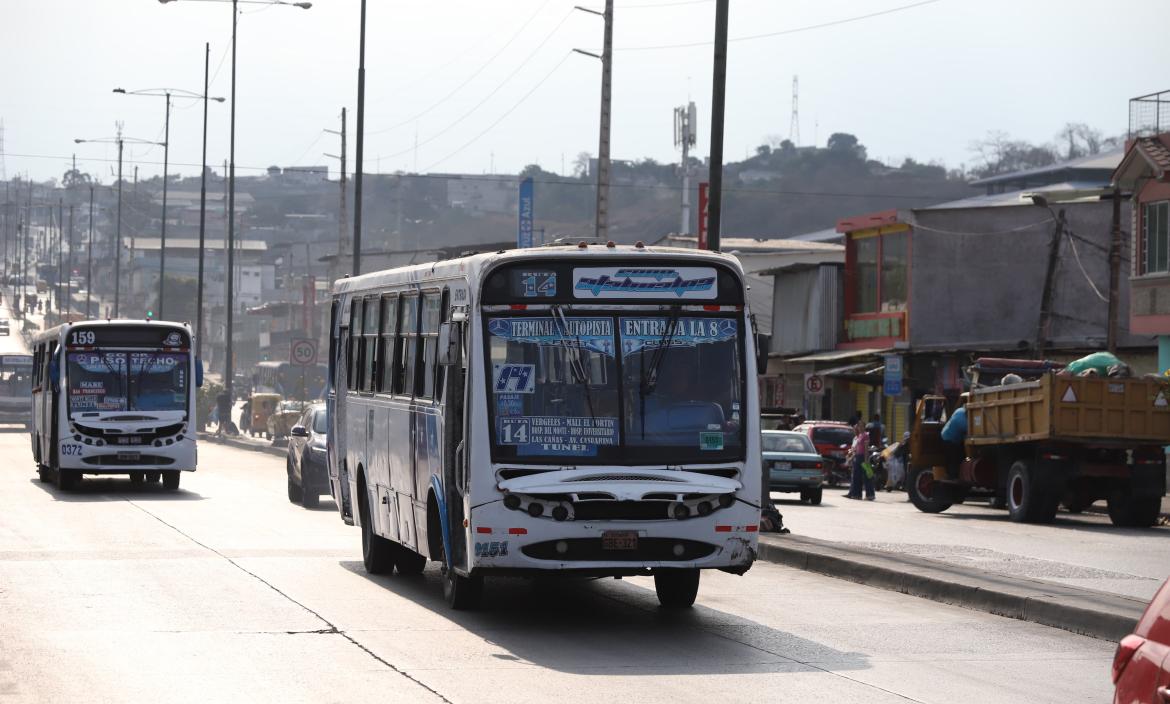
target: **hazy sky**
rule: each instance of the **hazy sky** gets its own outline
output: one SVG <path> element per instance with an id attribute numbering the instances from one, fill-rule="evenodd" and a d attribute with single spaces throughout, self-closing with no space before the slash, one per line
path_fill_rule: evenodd
<path id="1" fill-rule="evenodd" d="M 1086 122 L 1110 135 L 1125 132 L 1128 97 L 1170 88 L 1170 44 L 1164 40 L 1170 6 L 1167 0 L 980 0 L 731 0 L 725 157 L 736 161 L 771 135 L 788 136 L 793 75 L 800 75 L 800 144 L 822 143 L 834 131 L 852 131 L 879 160 L 941 160 L 951 167 L 970 160 L 969 143 L 994 128 L 1032 141 L 1049 141 L 1066 121 Z M 559 173 L 581 151 L 596 153 L 601 63 L 570 49 L 601 50 L 602 18 L 572 10 L 574 2 L 600 7 L 602 0 L 372 0 L 368 1 L 366 171 L 515 172 L 530 162 Z M 72 139 L 112 137 L 120 120 L 128 137 L 162 141 L 164 100 L 112 94 L 113 87 L 202 89 L 204 41 L 211 43 L 212 95 L 230 94 L 230 5 L 221 2 L 133 0 L 0 0 L 0 104 L 7 176 L 60 177 L 75 153 L 80 167 L 109 182 L 116 149 L 110 144 L 75 145 Z M 349 107 L 351 171 L 354 143 L 359 0 L 315 0 L 311 9 L 244 4 L 239 23 L 237 161 L 241 175 L 272 165 L 338 164 L 321 153 L 339 151 L 338 138 L 322 130 L 338 128 L 341 107 Z M 677 161 L 672 138 L 672 109 L 692 98 L 699 106 L 699 157 L 708 152 L 714 0 L 616 0 L 612 156 Z M 171 118 L 172 172 L 198 173 L 201 105 L 177 99 Z M 227 103 L 210 107 L 209 162 L 220 165 L 228 155 Z M 162 149 L 134 146 L 125 157 L 145 174 L 161 173 Z M 847 23 L 810 27 L 901 7 L 906 9 Z"/>

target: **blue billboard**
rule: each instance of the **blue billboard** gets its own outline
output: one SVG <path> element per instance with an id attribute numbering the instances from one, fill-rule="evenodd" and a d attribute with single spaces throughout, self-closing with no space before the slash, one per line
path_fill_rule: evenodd
<path id="1" fill-rule="evenodd" d="M 534 183 L 532 178 L 525 178 L 520 182 L 519 191 L 518 224 L 517 248 L 529 248 L 533 246 L 533 219 L 534 197 Z"/>

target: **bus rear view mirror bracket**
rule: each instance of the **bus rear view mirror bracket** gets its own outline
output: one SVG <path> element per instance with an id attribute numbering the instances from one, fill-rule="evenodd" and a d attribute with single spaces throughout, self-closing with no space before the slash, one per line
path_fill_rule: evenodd
<path id="1" fill-rule="evenodd" d="M 462 323 L 452 321 L 441 324 L 439 332 L 438 351 L 438 364 L 445 366 L 457 366 L 461 364 L 462 341 Z"/>
<path id="2" fill-rule="evenodd" d="M 196 388 L 202 388 L 204 379 L 204 369 L 202 359 L 197 357 L 195 361 L 195 384 Z"/>

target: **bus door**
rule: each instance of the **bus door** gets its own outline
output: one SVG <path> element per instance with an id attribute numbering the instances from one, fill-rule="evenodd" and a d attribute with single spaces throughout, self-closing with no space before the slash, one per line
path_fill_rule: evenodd
<path id="1" fill-rule="evenodd" d="M 350 329 L 345 320 L 347 309 L 343 308 L 340 300 L 335 299 L 333 303 L 332 320 L 335 327 L 330 333 L 333 346 L 331 361 L 333 367 L 332 392 L 329 397 L 328 411 L 332 420 L 330 428 L 329 444 L 330 448 L 329 469 L 331 480 L 335 482 L 338 491 L 337 502 L 343 517 L 352 520 L 352 507 L 347 474 L 340 471 L 347 458 L 347 400 L 350 371 L 349 353 L 350 345 Z"/>
<path id="2" fill-rule="evenodd" d="M 468 317 L 466 308 L 447 309 L 444 305 L 444 320 L 438 339 L 438 361 L 441 376 L 445 377 L 442 393 L 442 478 L 448 514 L 451 560 L 453 564 L 467 565 L 466 536 L 461 524 L 466 511 L 463 499 L 467 485 L 467 454 L 464 442 L 466 417 L 467 363 L 466 346 Z M 428 536 L 431 543 L 440 536 Z"/>

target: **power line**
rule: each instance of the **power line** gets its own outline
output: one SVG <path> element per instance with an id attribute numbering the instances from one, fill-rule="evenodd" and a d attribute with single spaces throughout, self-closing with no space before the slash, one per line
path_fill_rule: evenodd
<path id="1" fill-rule="evenodd" d="M 366 132 L 367 136 L 385 133 L 409 124 L 426 115 L 447 101 L 465 87 L 485 70 L 518 39 L 531 23 L 547 6 L 552 0 L 546 0 L 493 55 L 480 65 L 477 70 L 443 97 L 422 111 L 407 119 L 385 128 Z"/>
<path id="2" fill-rule="evenodd" d="M 942 0 L 922 0 L 918 2 L 862 15 L 784 30 L 732 38 L 727 41 L 732 42 L 740 42 L 787 35 L 851 23 L 880 16 L 891 14 L 935 3 Z M 714 42 L 708 41 L 697 42 L 629 47 L 616 47 L 620 51 L 651 51 L 712 46 Z"/>
<path id="3" fill-rule="evenodd" d="M 413 146 L 388 155 L 380 154 L 376 158 L 395 158 L 409 153 L 438 139 L 463 122 L 491 99 L 513 79 L 551 39 L 572 14 L 571 9 L 528 56 L 523 60 L 519 66 L 506 77 L 481 100 L 470 109 L 438 132 L 420 142 L 416 142 Z"/>

